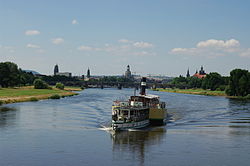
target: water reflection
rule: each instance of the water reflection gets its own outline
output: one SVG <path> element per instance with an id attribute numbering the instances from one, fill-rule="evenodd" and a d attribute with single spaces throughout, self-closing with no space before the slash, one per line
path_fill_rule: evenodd
<path id="1" fill-rule="evenodd" d="M 229 99 L 229 109 L 231 114 L 229 124 L 230 132 L 228 132 L 232 135 L 239 135 L 250 136 L 250 104 L 249 100 L 243 100 L 233 99 Z"/>
<path id="2" fill-rule="evenodd" d="M 116 132 L 111 134 L 111 136 L 113 144 L 113 151 L 115 159 L 115 160 L 124 159 L 128 160 L 129 163 L 134 162 L 140 162 L 135 164 L 136 165 L 144 165 L 144 163 L 145 153 L 148 152 L 151 145 L 161 144 L 161 143 L 164 139 L 166 135 L 166 130 L 163 126 L 158 128 L 151 128 L 147 130 L 127 131 Z"/>
<path id="3" fill-rule="evenodd" d="M 229 99 L 229 103 L 228 105 L 230 110 L 235 113 L 240 112 L 246 112 L 250 113 L 250 100 L 246 100 L 234 99 Z"/>
<path id="4" fill-rule="evenodd" d="M 2 127 L 9 126 L 15 123 L 16 117 L 16 110 L 15 108 L 7 107 L 0 107 L 0 128 Z"/>

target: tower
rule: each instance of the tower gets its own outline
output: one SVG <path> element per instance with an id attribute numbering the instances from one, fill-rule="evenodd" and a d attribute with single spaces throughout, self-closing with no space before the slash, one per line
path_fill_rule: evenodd
<path id="1" fill-rule="evenodd" d="M 203 68 L 203 66 L 201 66 L 201 70 L 199 72 L 200 75 L 205 75 L 206 74 Z"/>
<path id="2" fill-rule="evenodd" d="M 187 78 L 190 77 L 189 68 L 188 68 L 186 76 Z"/>
<path id="3" fill-rule="evenodd" d="M 90 69 L 88 67 L 87 74 L 87 78 L 90 78 Z"/>
<path id="4" fill-rule="evenodd" d="M 132 74 L 131 76 L 130 66 L 128 65 L 127 64 L 127 69 L 125 73 L 125 77 L 127 78 L 131 78 Z"/>
<path id="5" fill-rule="evenodd" d="M 56 64 L 54 68 L 54 75 L 58 75 L 56 74 L 59 73 L 59 68 L 57 64 Z"/>

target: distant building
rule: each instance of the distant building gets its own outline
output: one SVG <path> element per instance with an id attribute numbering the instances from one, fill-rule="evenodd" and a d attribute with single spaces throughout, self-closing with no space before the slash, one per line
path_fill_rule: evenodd
<path id="1" fill-rule="evenodd" d="M 131 79 L 132 77 L 131 71 L 130 70 L 130 66 L 128 64 L 127 69 L 125 73 L 125 78 L 127 78 Z"/>
<path id="2" fill-rule="evenodd" d="M 57 75 L 61 76 L 72 77 L 72 74 L 69 72 L 60 72 L 55 75 Z"/>
<path id="3" fill-rule="evenodd" d="M 90 78 L 90 69 L 88 67 L 87 74 L 87 78 Z"/>
<path id="4" fill-rule="evenodd" d="M 189 69 L 188 68 L 186 76 L 187 78 L 190 77 Z"/>
<path id="5" fill-rule="evenodd" d="M 72 77 L 72 73 L 68 72 L 59 72 L 59 66 L 56 64 L 54 68 L 54 75 L 64 76 L 68 77 Z"/>
<path id="6" fill-rule="evenodd" d="M 201 68 L 199 72 L 196 70 L 196 72 L 193 76 L 193 77 L 202 78 L 206 77 L 206 74 L 204 68 L 203 70 L 203 66 L 201 66 Z"/>
<path id="7" fill-rule="evenodd" d="M 54 68 L 54 75 L 58 75 L 56 74 L 59 73 L 59 68 L 57 64 L 56 64 Z"/>

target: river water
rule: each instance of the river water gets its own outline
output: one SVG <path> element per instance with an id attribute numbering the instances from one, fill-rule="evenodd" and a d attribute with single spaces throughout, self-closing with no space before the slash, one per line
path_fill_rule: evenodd
<path id="1" fill-rule="evenodd" d="M 125 89 L 121 90 L 111 89 L 86 89 L 76 96 L 64 98 L 59 100 L 46 100 L 35 102 L 18 103 L 6 105 L 0 107 L 0 166 L 42 166 L 49 165 L 53 166 L 72 165 L 77 166 L 84 165 L 88 166 L 95 165 L 142 165 L 148 166 L 155 165 L 197 166 L 204 165 L 233 166 L 237 165 L 246 166 L 250 165 L 250 101 L 245 101 L 228 99 L 223 97 L 203 96 L 150 91 L 148 93 L 159 95 L 162 101 L 167 102 L 168 113 L 167 126 L 151 127 L 141 130 L 114 133 L 108 130 L 108 125 L 111 119 L 111 106 L 113 100 L 128 97 L 133 94 L 133 89 Z"/>

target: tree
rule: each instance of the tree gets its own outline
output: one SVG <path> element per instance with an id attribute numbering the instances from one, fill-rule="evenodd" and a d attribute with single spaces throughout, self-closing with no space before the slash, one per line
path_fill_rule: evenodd
<path id="1" fill-rule="evenodd" d="M 247 87 L 248 89 L 247 83 L 248 85 L 248 80 L 247 75 L 242 75 L 242 76 L 239 81 L 239 95 L 241 96 L 245 96 L 248 94 L 248 90 Z"/>
<path id="2" fill-rule="evenodd" d="M 34 82 L 34 88 L 37 89 L 49 89 L 49 87 L 47 83 L 40 79 L 36 79 Z"/>
<path id="3" fill-rule="evenodd" d="M 183 89 L 187 88 L 188 84 L 188 82 L 187 78 L 184 77 L 180 75 L 179 77 L 174 78 L 171 82 L 172 85 L 173 83 L 174 87 L 178 88 Z"/>
<path id="4" fill-rule="evenodd" d="M 32 85 L 34 81 L 35 77 L 31 72 L 27 72 L 23 71 L 20 69 L 19 68 L 20 74 L 20 81 L 21 85 Z"/>
<path id="5" fill-rule="evenodd" d="M 56 84 L 56 88 L 63 90 L 64 88 L 64 84 L 63 84 L 59 82 L 57 83 Z"/>
<path id="6" fill-rule="evenodd" d="M 235 69 L 230 72 L 229 86 L 228 86 L 226 91 L 227 95 L 236 96 L 245 96 L 249 94 L 250 94 L 250 75 L 248 71 L 249 70 Z"/>
<path id="7" fill-rule="evenodd" d="M 19 72 L 18 67 L 15 63 L 9 62 L 4 62 L 0 63 L 0 85 L 3 87 L 9 87 L 9 86 L 11 87 L 16 86 L 20 84 L 20 70 Z"/>
<path id="8" fill-rule="evenodd" d="M 209 89 L 213 91 L 220 87 L 220 86 L 224 84 L 224 81 L 220 74 L 216 72 L 212 72 L 208 74 L 207 74 L 202 83 L 202 88 L 205 89 Z"/>
<path id="9" fill-rule="evenodd" d="M 200 88 L 202 83 L 202 79 L 200 79 L 196 77 L 189 77 L 188 80 L 188 87 L 191 88 Z"/>

